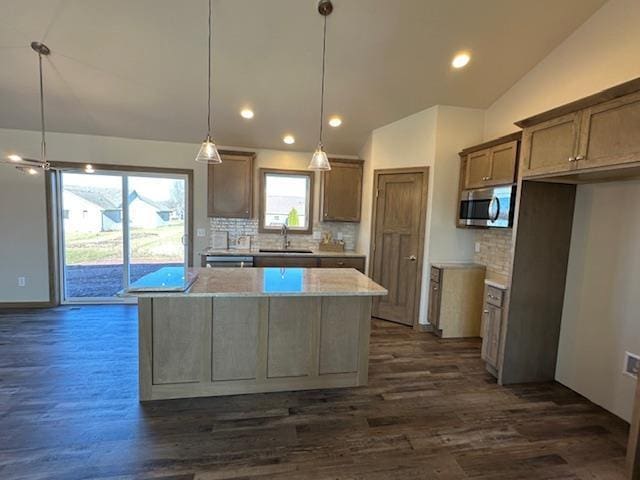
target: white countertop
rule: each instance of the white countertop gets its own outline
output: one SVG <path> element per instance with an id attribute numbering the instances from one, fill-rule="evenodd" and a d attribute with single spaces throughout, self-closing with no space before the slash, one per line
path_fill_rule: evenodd
<path id="1" fill-rule="evenodd" d="M 191 287 L 185 292 L 131 292 L 126 295 L 141 297 L 262 297 L 285 296 L 385 296 L 388 291 L 355 269 L 347 268 L 276 268 L 207 268 L 191 269 L 190 273 L 197 274 L 197 278 Z"/>
<path id="2" fill-rule="evenodd" d="M 495 272 L 487 270 L 485 279 L 484 284 L 503 290 L 507 290 L 509 287 L 509 279 L 507 275 L 502 274 Z"/>

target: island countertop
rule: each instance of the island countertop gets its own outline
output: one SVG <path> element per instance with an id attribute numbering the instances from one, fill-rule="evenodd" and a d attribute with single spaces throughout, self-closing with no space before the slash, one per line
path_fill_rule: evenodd
<path id="1" fill-rule="evenodd" d="M 345 268 L 274 268 L 196 268 L 188 270 L 190 275 L 198 275 L 195 281 L 185 292 L 130 292 L 129 295 L 140 297 L 260 297 L 291 296 L 331 297 L 340 296 L 386 296 L 388 291 L 355 269 Z"/>

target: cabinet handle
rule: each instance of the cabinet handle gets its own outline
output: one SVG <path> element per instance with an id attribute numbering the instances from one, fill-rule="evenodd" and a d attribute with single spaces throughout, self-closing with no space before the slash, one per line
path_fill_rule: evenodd
<path id="1" fill-rule="evenodd" d="M 489 310 L 485 310 L 483 311 L 485 314 L 489 314 Z"/>
<path id="2" fill-rule="evenodd" d="M 585 158 L 586 157 L 582 155 L 578 155 L 575 159 L 577 161 L 584 160 Z"/>
<path id="3" fill-rule="evenodd" d="M 414 262 L 418 259 L 417 258 L 415 255 L 410 255 L 412 256 L 403 257 L 407 260 Z"/>
<path id="4" fill-rule="evenodd" d="M 568 159 L 569 162 L 573 162 L 576 161 L 576 158 L 572 156 L 571 155 Z"/>
<path id="5" fill-rule="evenodd" d="M 487 181 L 492 179 L 491 178 L 490 176 L 486 176 L 482 178 L 483 181 Z"/>

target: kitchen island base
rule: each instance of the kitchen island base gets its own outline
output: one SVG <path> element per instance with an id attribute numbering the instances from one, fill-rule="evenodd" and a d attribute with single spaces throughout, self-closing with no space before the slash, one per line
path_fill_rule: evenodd
<path id="1" fill-rule="evenodd" d="M 190 297 L 170 296 L 139 297 L 139 389 L 141 401 L 164 399 L 347 387 L 366 385 L 368 376 L 368 358 L 371 312 L 371 296 Z"/>

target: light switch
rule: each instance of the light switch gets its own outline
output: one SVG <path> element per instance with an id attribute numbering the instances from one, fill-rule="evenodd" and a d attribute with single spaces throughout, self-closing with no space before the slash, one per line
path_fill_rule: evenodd
<path id="1" fill-rule="evenodd" d="M 337 239 L 338 241 L 342 241 L 343 239 L 343 234 L 342 232 L 338 232 L 337 235 Z"/>
<path id="2" fill-rule="evenodd" d="M 475 253 L 480 253 L 481 251 L 481 243 L 479 242 L 475 242 Z"/>
<path id="3" fill-rule="evenodd" d="M 197 232 L 196 233 L 197 237 L 206 237 L 206 229 L 204 228 L 197 228 Z"/>

